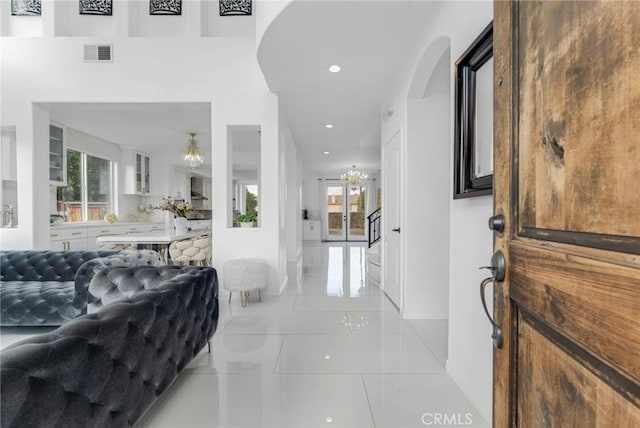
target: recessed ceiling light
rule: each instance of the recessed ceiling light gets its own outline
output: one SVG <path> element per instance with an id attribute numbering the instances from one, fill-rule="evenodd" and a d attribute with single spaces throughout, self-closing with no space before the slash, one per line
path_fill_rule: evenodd
<path id="1" fill-rule="evenodd" d="M 334 64 L 329 67 L 329 71 L 333 73 L 337 73 L 337 72 L 341 71 L 341 67 L 339 65 L 335 64 Z"/>
<path id="2" fill-rule="evenodd" d="M 325 418 L 325 422 L 328 423 L 332 423 L 333 421 L 332 417 L 328 416 Z"/>
<path id="3" fill-rule="evenodd" d="M 327 151 L 322 152 L 326 155 L 331 154 L 329 153 L 331 152 Z"/>
<path id="4" fill-rule="evenodd" d="M 331 359 L 331 356 L 329 355 L 325 355 L 325 357 L 324 358 L 328 360 L 329 359 Z"/>
<path id="5" fill-rule="evenodd" d="M 330 123 L 329 123 L 325 125 L 325 127 L 330 129 L 334 127 L 334 125 Z"/>

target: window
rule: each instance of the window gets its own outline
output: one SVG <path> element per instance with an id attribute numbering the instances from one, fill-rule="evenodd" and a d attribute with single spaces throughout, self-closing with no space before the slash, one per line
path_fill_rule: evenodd
<path id="1" fill-rule="evenodd" d="M 113 189 L 114 165 L 112 161 L 94 156 L 72 149 L 67 149 L 67 187 L 57 187 L 57 208 L 59 212 L 63 212 L 67 222 L 81 222 L 102 220 L 105 214 L 114 211 L 114 194 Z"/>

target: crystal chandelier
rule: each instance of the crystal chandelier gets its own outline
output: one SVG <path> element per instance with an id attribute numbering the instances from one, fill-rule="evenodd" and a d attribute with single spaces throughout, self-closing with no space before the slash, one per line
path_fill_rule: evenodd
<path id="1" fill-rule="evenodd" d="M 353 188 L 364 186 L 364 185 L 368 179 L 368 175 L 356 170 L 356 166 L 354 164 L 351 169 L 341 175 L 340 180 L 342 183 L 347 185 Z"/>
<path id="2" fill-rule="evenodd" d="M 203 156 L 199 149 L 197 140 L 195 139 L 196 133 L 193 132 L 189 133 L 191 137 L 186 148 L 183 153 L 183 162 L 188 166 L 193 169 L 199 167 L 203 162 Z"/>

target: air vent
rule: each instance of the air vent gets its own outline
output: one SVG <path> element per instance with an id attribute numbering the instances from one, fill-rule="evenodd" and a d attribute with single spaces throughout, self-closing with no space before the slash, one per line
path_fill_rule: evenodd
<path id="1" fill-rule="evenodd" d="M 112 45 L 84 45 L 84 62 L 112 62 Z"/>

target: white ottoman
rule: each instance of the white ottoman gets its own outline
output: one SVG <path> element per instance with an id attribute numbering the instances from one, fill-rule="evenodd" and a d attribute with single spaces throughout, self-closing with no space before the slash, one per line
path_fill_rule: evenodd
<path id="1" fill-rule="evenodd" d="M 242 306 L 245 307 L 248 301 L 250 291 L 258 290 L 259 301 L 261 301 L 261 295 L 260 290 L 267 287 L 268 275 L 268 265 L 265 260 L 258 258 L 239 258 L 230 260 L 224 263 L 223 268 L 223 288 L 229 290 L 229 304 L 231 301 L 232 292 L 236 291 L 240 292 Z"/>

